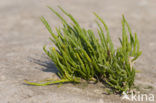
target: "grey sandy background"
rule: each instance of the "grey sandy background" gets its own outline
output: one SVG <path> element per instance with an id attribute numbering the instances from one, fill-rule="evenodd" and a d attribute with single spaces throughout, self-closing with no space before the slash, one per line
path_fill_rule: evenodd
<path id="1" fill-rule="evenodd" d="M 142 72 L 137 74 L 136 80 L 136 84 L 143 86 L 152 86 L 152 90 L 148 92 L 151 93 L 156 94 L 156 52 L 156 0 L 0 0 L 0 103 L 118 103 L 122 102 L 124 103 L 129 101 L 121 101 L 120 97 L 116 95 L 107 95 L 103 93 L 103 89 L 101 85 L 90 85 L 84 88 L 70 84 L 66 84 L 59 87 L 56 85 L 47 86 L 43 87 L 29 86 L 24 84 L 23 80 L 26 79 L 31 80 L 35 80 L 39 81 L 48 78 L 53 78 L 57 79 L 57 76 L 55 74 L 57 71 L 53 64 L 47 58 L 42 49 L 43 45 L 47 44 L 49 43 L 48 38 L 50 35 L 44 27 L 39 18 L 39 17 L 44 16 L 50 23 L 52 27 L 60 25 L 59 19 L 53 15 L 47 7 L 47 5 L 52 7 L 58 10 L 56 5 L 59 5 L 69 12 L 79 21 L 82 26 L 96 30 L 96 25 L 94 22 L 95 18 L 91 12 L 97 12 L 100 16 L 104 18 L 109 27 L 113 41 L 117 46 L 119 45 L 118 38 L 121 34 L 121 16 L 123 13 L 126 17 L 133 30 L 137 32 L 139 37 L 140 42 L 143 53 L 141 57 L 136 64 L 136 68 Z"/>

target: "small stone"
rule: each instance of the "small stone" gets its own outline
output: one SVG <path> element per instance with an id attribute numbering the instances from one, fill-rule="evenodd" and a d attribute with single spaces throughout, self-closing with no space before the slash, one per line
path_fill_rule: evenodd
<path id="1" fill-rule="evenodd" d="M 6 80 L 6 77 L 3 75 L 0 76 L 0 81 L 2 81 Z"/>
<path id="2" fill-rule="evenodd" d="M 104 103 L 103 99 L 99 99 L 98 103 Z"/>

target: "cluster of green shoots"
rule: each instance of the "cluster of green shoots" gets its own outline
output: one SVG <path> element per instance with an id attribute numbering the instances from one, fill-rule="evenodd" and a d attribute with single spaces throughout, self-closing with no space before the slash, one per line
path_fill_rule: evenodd
<path id="1" fill-rule="evenodd" d="M 129 24 L 128 24 L 123 15 L 122 22 L 122 38 L 119 38 L 121 46 L 115 49 L 110 36 L 108 28 L 104 21 L 95 12 L 94 14 L 97 18 L 96 22 L 98 27 L 97 29 L 99 38 L 96 38 L 93 30 L 82 28 L 72 15 L 68 13 L 60 7 L 58 8 L 68 17 L 69 17 L 72 23 L 68 23 L 60 14 L 53 9 L 49 7 L 49 8 L 62 22 L 62 27 L 56 28 L 56 33 L 53 32 L 50 26 L 44 17 L 41 17 L 41 20 L 45 26 L 48 30 L 52 37 L 50 39 L 55 46 L 51 46 L 48 50 L 44 45 L 43 49 L 45 52 L 54 63 L 58 69 L 58 73 L 57 73 L 61 80 L 50 81 L 42 83 L 35 83 L 26 81 L 28 84 L 37 85 L 41 86 L 46 85 L 58 83 L 67 83 L 65 82 L 80 83 L 83 79 L 87 82 L 94 81 L 98 81 L 103 83 L 107 87 L 117 93 L 128 92 L 134 84 L 134 82 L 136 71 L 133 65 L 135 60 L 141 55 L 141 51 L 139 49 L 139 43 L 136 32 L 133 36 Z"/>

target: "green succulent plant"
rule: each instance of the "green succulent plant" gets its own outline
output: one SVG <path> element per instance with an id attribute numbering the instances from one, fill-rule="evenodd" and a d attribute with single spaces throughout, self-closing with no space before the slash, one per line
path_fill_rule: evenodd
<path id="1" fill-rule="evenodd" d="M 129 91 L 134 84 L 135 74 L 136 74 L 136 70 L 133 65 L 135 60 L 141 55 L 141 51 L 139 49 L 139 43 L 136 32 L 133 36 L 129 25 L 123 15 L 122 22 L 122 38 L 119 39 L 121 44 L 116 50 L 110 36 L 109 31 L 107 26 L 101 17 L 99 17 L 95 12 L 94 14 L 97 18 L 96 22 L 98 27 L 97 29 L 99 38 L 96 38 L 93 30 L 89 29 L 82 28 L 72 15 L 60 7 L 58 8 L 68 17 L 69 17 L 72 23 L 68 23 L 60 14 L 50 7 L 48 8 L 61 20 L 63 27 L 55 28 L 56 32 L 55 34 L 44 17 L 41 17 L 41 20 L 51 35 L 50 39 L 55 46 L 55 47 L 51 46 L 47 50 L 45 45 L 43 48 L 44 52 L 45 52 L 56 66 L 58 70 L 58 75 L 60 78 L 60 80 L 53 81 L 49 81 L 44 83 L 37 83 L 25 81 L 29 84 L 42 86 L 46 85 L 58 83 L 63 83 L 68 82 L 79 83 L 83 80 L 90 81 L 99 81 L 109 88 L 110 88 L 115 92 L 121 93 L 124 91 Z"/>

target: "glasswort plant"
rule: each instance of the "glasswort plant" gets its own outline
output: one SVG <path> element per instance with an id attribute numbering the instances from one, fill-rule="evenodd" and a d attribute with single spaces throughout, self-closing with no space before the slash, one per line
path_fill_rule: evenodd
<path id="1" fill-rule="evenodd" d="M 129 25 L 123 15 L 122 20 L 122 38 L 119 39 L 121 44 L 120 48 L 115 49 L 110 36 L 109 31 L 107 26 L 101 17 L 99 17 L 95 12 L 94 14 L 97 18 L 97 22 L 98 30 L 97 28 L 99 39 L 95 37 L 94 33 L 91 29 L 87 30 L 81 27 L 71 14 L 67 13 L 65 10 L 60 7 L 58 8 L 68 17 L 69 17 L 72 23 L 68 23 L 60 14 L 50 7 L 48 8 L 61 20 L 63 27 L 59 28 L 56 27 L 56 35 L 52 30 L 50 26 L 44 17 L 41 17 L 41 20 L 51 35 L 52 36 L 50 39 L 55 45 L 55 47 L 50 47 L 47 50 L 45 45 L 43 48 L 44 51 L 55 64 L 58 70 L 59 70 L 58 75 L 60 78 L 60 80 L 53 81 L 49 81 L 44 83 L 37 83 L 25 81 L 29 84 L 42 86 L 52 84 L 69 82 L 78 83 L 82 80 L 91 81 L 99 81 L 103 83 L 106 87 L 110 88 L 115 92 L 119 93 L 126 92 L 131 89 L 134 84 L 135 75 L 136 71 L 133 65 L 135 60 L 141 55 L 141 51 L 139 49 L 139 43 L 136 32 L 133 36 Z"/>

